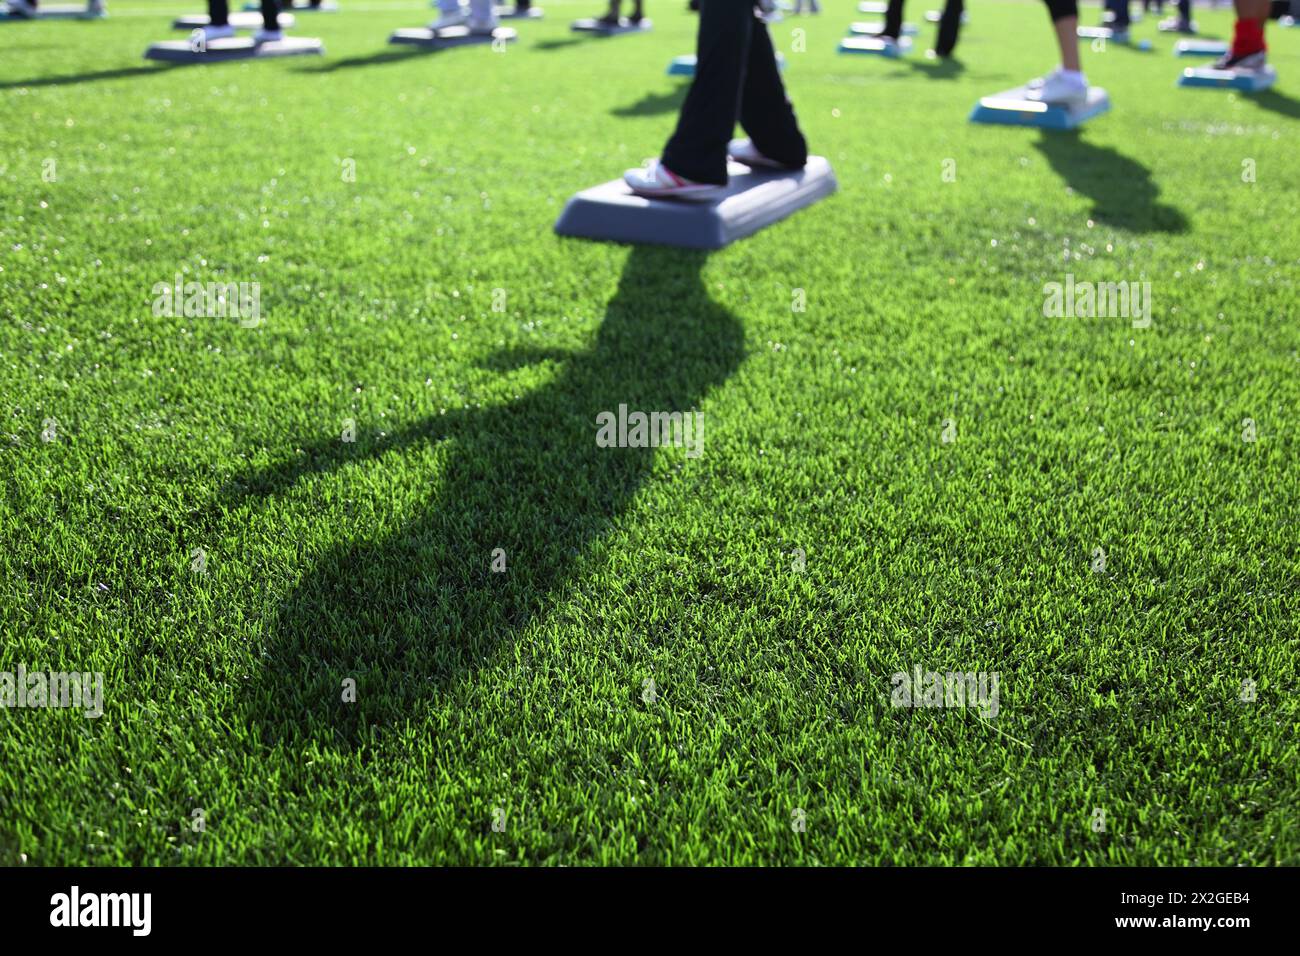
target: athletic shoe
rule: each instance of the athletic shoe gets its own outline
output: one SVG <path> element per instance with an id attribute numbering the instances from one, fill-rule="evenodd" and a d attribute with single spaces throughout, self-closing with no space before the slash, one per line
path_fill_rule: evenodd
<path id="1" fill-rule="evenodd" d="M 467 21 L 467 25 L 470 33 L 477 36 L 490 35 L 499 27 L 499 20 L 495 14 L 491 14 L 487 19 L 481 20 L 477 20 L 471 16 Z"/>
<path id="2" fill-rule="evenodd" d="M 1214 69 L 1241 72 L 1258 72 L 1267 66 L 1267 54 L 1266 49 L 1243 55 L 1235 55 L 1231 49 L 1215 62 Z"/>
<path id="3" fill-rule="evenodd" d="M 469 20 L 469 13 L 463 8 L 456 12 L 440 14 L 438 19 L 429 24 L 429 29 L 435 32 L 447 28 L 465 26 Z"/>
<path id="4" fill-rule="evenodd" d="M 732 140 L 728 146 L 728 156 L 738 162 L 753 168 L 778 169 L 784 170 L 797 168 L 770 158 L 764 155 L 756 149 L 751 140 L 746 138 Z"/>
<path id="5" fill-rule="evenodd" d="M 202 34 L 204 42 L 220 39 L 230 38 L 235 36 L 235 32 L 234 28 L 228 25 L 218 25 L 208 24 L 198 28 L 191 32 Z"/>
<path id="6" fill-rule="evenodd" d="M 23 18 L 33 18 L 37 16 L 37 8 L 26 0 L 9 0 L 7 6 L 8 12 L 12 15 Z"/>
<path id="7" fill-rule="evenodd" d="M 722 186 L 691 181 L 668 170 L 658 159 L 647 161 L 646 165 L 640 168 L 627 170 L 622 178 L 634 194 L 650 198 L 675 198 L 694 201 L 710 200 L 725 191 Z"/>
<path id="8" fill-rule="evenodd" d="M 1113 42 L 1120 44 L 1128 44 L 1130 41 L 1130 35 L 1128 30 L 1112 29 L 1109 39 Z"/>
<path id="9" fill-rule="evenodd" d="M 96 16 L 106 16 L 104 0 L 89 0 L 87 7 L 87 13 Z"/>
<path id="10" fill-rule="evenodd" d="M 1027 85 L 1027 98 L 1041 102 L 1068 105 L 1086 100 L 1088 88 L 1086 80 L 1082 79 L 1082 74 L 1076 74 L 1077 78 L 1069 76 L 1062 70 L 1059 69 L 1045 77 L 1032 80 Z"/>
<path id="11" fill-rule="evenodd" d="M 283 41 L 284 37 L 283 31 L 278 29 L 269 31 L 261 28 L 254 36 L 254 43 L 259 44 Z"/>
<path id="12" fill-rule="evenodd" d="M 1191 22 L 1180 17 L 1171 17 L 1164 20 L 1159 23 L 1159 29 L 1164 32 L 1175 32 L 1186 35 L 1196 35 L 1196 30 Z"/>

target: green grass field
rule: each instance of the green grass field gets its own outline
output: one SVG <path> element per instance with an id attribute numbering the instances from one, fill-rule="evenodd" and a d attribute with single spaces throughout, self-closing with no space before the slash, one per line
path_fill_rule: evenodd
<path id="1" fill-rule="evenodd" d="M 509 51 L 397 52 L 386 35 L 432 18 L 420 2 L 344 4 L 340 15 L 300 16 L 296 33 L 323 37 L 327 56 L 167 70 L 140 57 L 191 4 L 134 0 L 100 23 L 0 24 L 0 503 L 0 668 L 104 673 L 104 710 L 0 710 L 0 864 L 1275 864 L 1300 862 L 1297 686 L 1300 360 L 1300 30 L 1268 30 L 1280 83 L 1265 96 L 1175 88 L 1181 66 L 1151 16 L 1135 29 L 1156 51 L 1085 50 L 1085 69 L 1115 106 L 1076 135 L 970 125 L 972 104 L 1056 64 L 1042 5 L 977 0 L 958 50 L 961 68 L 836 55 L 853 3 L 772 27 L 807 139 L 838 171 L 839 194 L 714 255 L 558 239 L 550 229 L 567 196 L 658 153 L 686 87 L 663 72 L 695 37 L 684 0 L 650 0 L 653 34 L 604 40 L 571 38 L 567 22 L 601 4 L 555 1 Z M 703 413 L 704 451 L 595 447 L 595 415 L 618 407 Z M 1000 712 L 892 707 L 890 675 L 915 669 L 997 672 Z M 154 285 L 186 280 L 260 282 L 263 323 L 153 314 Z M 1153 319 L 1044 317 L 1045 283 L 1149 281 Z M 1209 36 L 1230 36 L 1229 12 L 1197 11 Z"/>

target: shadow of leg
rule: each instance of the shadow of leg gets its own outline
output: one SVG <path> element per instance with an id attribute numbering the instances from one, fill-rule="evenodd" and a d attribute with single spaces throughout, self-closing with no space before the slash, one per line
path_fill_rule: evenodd
<path id="1" fill-rule="evenodd" d="M 1061 133 L 1045 133 L 1034 145 L 1047 159 L 1057 173 L 1074 189 L 1094 201 L 1093 219 L 1136 232 L 1185 232 L 1189 225 L 1180 210 L 1158 202 L 1159 192 L 1148 168 L 1111 148 L 1092 145 L 1076 131 Z"/>
<path id="2" fill-rule="evenodd" d="M 595 442 L 597 414 L 625 405 L 636 411 L 690 411 L 734 372 L 744 358 L 743 330 L 735 318 L 710 300 L 700 277 L 706 254 L 670 248 L 633 248 L 591 349 L 568 355 L 557 378 L 510 404 L 419 422 L 382 447 L 386 458 L 432 442 L 448 442 L 446 471 L 426 476 L 433 492 L 415 520 L 361 542 L 337 547 L 316 562 L 278 611 L 265 647 L 265 666 L 250 691 L 251 718 L 268 742 L 283 739 L 354 744 L 372 727 L 401 721 L 516 638 L 570 581 L 575 561 L 626 509 L 646 477 L 656 454 L 683 455 L 683 448 L 599 448 Z M 323 473 L 365 455 L 336 440 L 309 451 L 313 483 L 348 480 Z M 249 480 L 254 489 L 277 488 L 307 473 L 291 464 Z M 357 703 L 342 703 L 343 681 L 356 680 Z M 492 572 L 493 552 L 503 551 L 507 571 Z"/>

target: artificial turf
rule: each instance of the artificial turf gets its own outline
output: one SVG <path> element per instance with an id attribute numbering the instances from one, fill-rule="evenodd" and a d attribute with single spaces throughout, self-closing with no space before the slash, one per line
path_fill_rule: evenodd
<path id="1" fill-rule="evenodd" d="M 300 18 L 296 34 L 323 37 L 326 57 L 168 69 L 139 59 L 195 3 L 110 3 L 110 20 L 0 25 L 0 521 L 0 669 L 103 671 L 106 712 L 0 709 L 0 864 L 470 863 L 475 864 L 1271 864 L 1300 862 L 1297 678 L 1300 188 L 1300 30 L 1268 30 L 1280 83 L 1263 96 L 1174 87 L 1182 66 L 1152 17 L 1134 28 L 1156 51 L 1084 49 L 1086 72 L 1111 92 L 1113 110 L 1072 135 L 968 124 L 972 104 L 1054 65 L 1048 17 L 1039 3 L 977 2 L 951 67 L 921 59 L 932 25 L 902 62 L 834 53 L 856 6 L 841 0 L 771 27 L 810 147 L 834 163 L 840 194 L 717 254 L 557 239 L 550 228 L 566 197 L 658 153 L 686 87 L 663 71 L 693 44 L 695 21 L 679 2 L 651 2 L 652 34 L 601 40 L 569 35 L 568 21 L 601 5 L 555 0 L 504 54 L 483 47 L 432 54 L 385 46 L 389 31 L 432 19 L 423 3 L 370 3 Z M 704 451 L 596 447 L 595 415 L 618 407 L 703 413 Z M 892 707 L 890 675 L 914 669 L 998 672 L 1000 712 Z M 155 316 L 153 288 L 185 279 L 260 283 L 263 321 Z M 1153 319 L 1045 317 L 1044 283 L 1150 282 Z M 1229 36 L 1228 11 L 1196 11 L 1208 36 Z"/>

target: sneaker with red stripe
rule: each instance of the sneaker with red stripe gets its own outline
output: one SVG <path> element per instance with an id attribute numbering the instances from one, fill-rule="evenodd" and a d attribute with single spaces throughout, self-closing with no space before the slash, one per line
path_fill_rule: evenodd
<path id="1" fill-rule="evenodd" d="M 719 197 L 726 189 L 722 186 L 692 181 L 672 172 L 655 158 L 640 168 L 627 170 L 622 178 L 634 194 L 650 198 L 677 198 L 687 200 L 702 201 Z"/>

